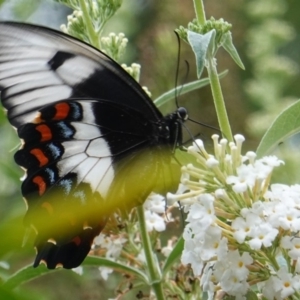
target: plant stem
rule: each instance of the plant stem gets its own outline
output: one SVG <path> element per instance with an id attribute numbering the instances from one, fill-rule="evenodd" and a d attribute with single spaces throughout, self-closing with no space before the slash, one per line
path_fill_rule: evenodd
<path id="1" fill-rule="evenodd" d="M 217 114 L 219 124 L 223 137 L 227 138 L 228 141 L 233 141 L 233 139 L 230 125 L 227 114 L 223 96 L 222 91 L 217 72 L 215 60 L 212 56 L 211 58 L 207 59 L 208 65 L 207 69 L 208 69 L 209 78 L 211 86 L 212 93 Z M 203 0 L 193 0 L 195 12 L 199 25 L 203 26 L 205 24 L 206 20 L 204 7 Z"/>
<path id="2" fill-rule="evenodd" d="M 160 269 L 156 258 L 153 254 L 153 252 L 150 239 L 147 231 L 145 218 L 143 206 L 142 205 L 137 207 L 137 211 L 139 220 L 140 232 L 146 261 L 148 269 L 149 282 L 156 296 L 156 300 L 164 300 L 164 296 L 162 286 L 161 270 Z"/>
<path id="3" fill-rule="evenodd" d="M 223 96 L 222 91 L 217 72 L 215 58 L 211 58 L 207 60 L 208 64 L 208 73 L 211 85 L 212 95 L 213 95 L 214 103 L 217 115 L 220 128 L 221 131 L 224 138 L 226 138 L 229 142 L 233 141 L 233 139 L 230 124 L 229 122 L 227 113 Z"/>
<path id="4" fill-rule="evenodd" d="M 86 27 L 86 31 L 88 35 L 90 42 L 90 44 L 100 50 L 100 40 L 98 35 L 95 31 L 91 18 L 89 14 L 86 2 L 86 0 L 79 0 L 80 6 L 83 14 L 83 18 L 84 24 Z"/>
<path id="5" fill-rule="evenodd" d="M 193 0 L 194 4 L 194 7 L 198 23 L 200 24 L 198 25 L 204 25 L 206 21 L 205 13 L 204 8 L 203 1 L 201 0 Z"/>

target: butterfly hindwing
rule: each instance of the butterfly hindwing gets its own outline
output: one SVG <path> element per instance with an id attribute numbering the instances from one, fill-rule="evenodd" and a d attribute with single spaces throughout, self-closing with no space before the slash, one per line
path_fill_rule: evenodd
<path id="1" fill-rule="evenodd" d="M 34 266 L 38 266 L 41 261 L 46 262 L 48 268 L 54 268 L 58 265 L 68 268 L 73 268 L 79 265 L 89 252 L 94 238 L 103 228 L 109 215 L 118 209 L 127 210 L 144 202 L 150 192 L 158 188 L 157 181 L 161 180 L 164 189 L 166 185 L 163 176 L 175 175 L 169 166 L 174 144 L 180 143 L 181 135 L 181 127 L 176 114 L 163 117 L 137 82 L 117 64 L 100 51 L 78 40 L 56 31 L 42 27 L 24 24 L 0 22 L 0 87 L 2 104 L 7 110 L 9 120 L 16 129 L 23 142 L 22 148 L 15 154 L 15 161 L 27 171 L 22 186 L 22 193 L 28 205 L 25 223 L 36 230 L 37 236 L 35 243 L 37 254 Z"/>

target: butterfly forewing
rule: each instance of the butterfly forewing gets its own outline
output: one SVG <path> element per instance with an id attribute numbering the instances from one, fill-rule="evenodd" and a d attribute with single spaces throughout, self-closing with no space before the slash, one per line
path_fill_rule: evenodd
<path id="1" fill-rule="evenodd" d="M 80 41 L 59 32 L 37 26 L 13 23 L 0 23 L 0 87 L 2 104 L 7 110 L 9 120 L 17 129 L 19 137 L 24 141 L 22 147 L 15 155 L 15 161 L 27 171 L 22 186 L 22 193 L 28 205 L 25 223 L 35 228 L 37 235 L 36 241 L 37 255 L 34 266 L 45 260 L 49 269 L 61 265 L 65 268 L 72 268 L 78 266 L 88 253 L 94 238 L 103 228 L 109 215 L 116 210 L 127 210 L 142 203 L 151 191 L 159 189 L 157 180 L 162 178 L 162 174 L 174 174 L 169 167 L 174 141 L 180 142 L 169 129 L 176 128 L 176 135 L 181 132 L 180 122 L 172 115 L 164 118 L 138 84 L 117 64 L 100 51 Z"/>
<path id="2" fill-rule="evenodd" d="M 26 24 L 10 23 L 1 23 L 0 32 L 0 86 L 2 90 L 2 98 L 3 104 L 8 110 L 8 115 L 11 123 L 17 127 L 32 120 L 36 111 L 43 106 L 64 99 L 77 97 L 105 99 L 118 103 L 124 103 L 141 111 L 151 120 L 158 120 L 162 117 L 160 113 L 155 107 L 139 85 L 118 65 L 101 52 L 86 44 L 61 33 L 49 29 Z M 32 82 L 36 82 L 36 86 L 32 86 Z"/>

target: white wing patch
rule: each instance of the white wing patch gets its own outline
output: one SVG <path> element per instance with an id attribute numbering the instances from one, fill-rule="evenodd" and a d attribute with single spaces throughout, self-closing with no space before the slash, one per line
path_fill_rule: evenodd
<path id="1" fill-rule="evenodd" d="M 84 153 L 87 147 L 88 147 L 89 141 L 66 141 L 62 143 L 62 145 L 64 148 L 64 153 L 62 157 L 62 159 L 64 159 L 77 154 Z"/>
<path id="2" fill-rule="evenodd" d="M 91 131 L 87 134 L 97 134 L 98 138 L 92 141 L 79 141 L 81 140 L 66 141 L 62 143 L 65 151 L 61 159 L 57 164 L 59 171 L 59 176 L 62 177 L 71 172 L 75 172 L 77 175 L 78 184 L 82 182 L 89 184 L 93 192 L 98 191 L 102 197 L 105 197 L 114 179 L 114 175 L 113 162 L 111 156 L 111 152 L 107 143 L 104 139 L 98 136 L 102 133 L 97 127 L 84 124 L 80 124 L 80 126 L 85 126 L 97 128 L 97 131 Z M 79 123 L 75 125 L 77 129 Z"/>
<path id="3" fill-rule="evenodd" d="M 26 104 L 38 100 L 43 101 L 44 105 L 45 105 L 54 101 L 61 99 L 61 97 L 66 97 L 70 96 L 71 92 L 71 89 L 67 86 L 62 85 L 60 86 L 48 86 L 37 89 L 31 90 L 24 93 L 15 95 L 16 96 L 9 97 L 9 106 L 12 107 L 22 104 Z"/>
<path id="4" fill-rule="evenodd" d="M 85 160 L 87 157 L 88 156 L 84 153 L 80 153 L 76 155 L 74 155 L 65 159 L 60 160 L 57 164 L 57 167 L 59 171 L 59 176 L 62 177 L 69 173 L 73 171 L 75 167 Z"/>
<path id="5" fill-rule="evenodd" d="M 104 158 L 98 159 L 98 161 L 94 166 L 89 172 L 84 179 L 84 182 L 86 182 L 91 185 L 93 192 L 98 191 L 102 197 L 105 197 L 113 181 L 114 177 L 114 170 L 112 164 L 112 159 L 109 157 Z"/>
<path id="6" fill-rule="evenodd" d="M 55 71 L 62 80 L 64 83 L 69 85 L 74 86 L 83 82 L 97 70 L 97 71 L 102 70 L 101 66 L 97 65 L 92 61 L 84 57 L 80 56 L 75 56 L 72 58 L 68 59 L 59 67 Z M 72 76 L 69 75 L 72 74 Z"/>
<path id="7" fill-rule="evenodd" d="M 94 124 L 96 123 L 94 113 L 92 110 L 91 102 L 92 103 L 96 101 L 80 101 L 80 103 L 83 109 L 83 115 L 82 122 L 85 123 L 90 124 Z"/>
<path id="8" fill-rule="evenodd" d="M 9 97 L 15 94 L 30 90 L 37 89 L 45 87 L 45 83 L 49 82 L 49 85 L 61 85 L 61 81 L 57 78 L 53 72 L 43 71 L 39 71 L 41 72 L 36 72 L 27 74 L 24 76 L 23 74 L 5 79 L 1 80 L 4 86 L 12 85 L 7 89 L 6 93 L 6 97 Z"/>
<path id="9" fill-rule="evenodd" d="M 91 125 L 83 123 L 76 122 L 72 122 L 71 125 L 75 128 L 76 132 L 74 136 L 74 139 L 81 140 L 89 140 L 97 138 L 101 136 L 101 133 L 99 127 L 94 125 Z"/>
<path id="10" fill-rule="evenodd" d="M 105 140 L 105 139 L 101 137 L 91 141 L 86 151 L 87 155 L 93 157 L 106 157 L 111 156 L 111 154 L 108 143 Z"/>
<path id="11" fill-rule="evenodd" d="M 34 120 L 37 114 L 36 109 L 41 106 L 41 102 L 44 105 L 51 104 L 55 101 L 59 101 L 63 97 L 67 98 L 71 95 L 72 89 L 67 86 L 53 86 L 51 87 L 37 90 L 37 92 L 40 91 L 40 94 L 34 94 L 38 97 L 29 100 L 30 96 L 29 97 L 25 91 L 22 96 L 16 96 L 8 99 L 11 100 L 8 105 L 5 106 L 9 109 L 12 109 L 8 113 L 9 118 L 12 119 L 18 118 L 17 120 L 13 120 L 19 124 L 29 123 Z M 26 114 L 23 113 L 26 112 Z"/>

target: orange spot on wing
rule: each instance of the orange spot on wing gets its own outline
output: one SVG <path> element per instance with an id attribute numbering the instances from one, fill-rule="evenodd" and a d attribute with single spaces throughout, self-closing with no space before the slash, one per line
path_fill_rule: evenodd
<path id="1" fill-rule="evenodd" d="M 39 166 L 41 167 L 45 165 L 49 162 L 49 160 L 45 155 L 41 149 L 37 148 L 30 150 L 30 152 L 33 156 L 34 155 L 39 162 Z"/>
<path id="2" fill-rule="evenodd" d="M 44 194 L 46 190 L 46 184 L 42 176 L 37 176 L 35 177 L 34 177 L 32 181 L 36 184 L 38 185 L 39 193 L 40 196 Z"/>
<path id="3" fill-rule="evenodd" d="M 77 245 L 77 246 L 81 244 L 81 240 L 79 236 L 77 236 L 73 238 L 72 241 L 73 242 Z"/>
<path id="4" fill-rule="evenodd" d="M 54 117 L 53 116 L 53 120 L 62 120 L 66 119 L 69 113 L 70 109 L 70 105 L 68 104 L 69 103 L 63 102 L 55 105 L 56 113 Z"/>
<path id="5" fill-rule="evenodd" d="M 52 205 L 48 202 L 43 202 L 41 206 L 41 207 L 45 208 L 50 215 L 53 214 L 54 210 Z"/>
<path id="6" fill-rule="evenodd" d="M 52 135 L 53 136 L 50 128 L 48 128 L 50 127 L 44 124 L 43 124 L 36 126 L 36 128 L 35 129 L 40 132 L 41 136 L 41 142 L 47 141 L 52 139 Z"/>
<path id="7" fill-rule="evenodd" d="M 45 122 L 44 121 L 41 116 L 42 116 L 40 112 L 39 112 L 33 121 L 33 123 L 37 124 L 41 123 Z"/>

